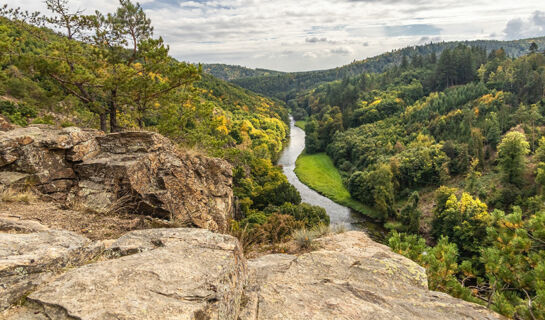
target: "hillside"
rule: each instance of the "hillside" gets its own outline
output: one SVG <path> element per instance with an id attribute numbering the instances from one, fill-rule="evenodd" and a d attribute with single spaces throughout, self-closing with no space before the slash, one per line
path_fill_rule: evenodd
<path id="1" fill-rule="evenodd" d="M 266 76 L 276 75 L 283 74 L 283 72 L 257 68 L 253 69 L 240 66 L 236 66 L 223 64 L 202 64 L 203 72 L 211 75 L 221 80 L 230 81 L 244 78 Z"/>
<path id="2" fill-rule="evenodd" d="M 30 16 L 24 12 L 1 7 L 0 46 L 4 53 L 0 58 L 0 127 L 4 130 L 20 127 L 27 129 L 31 137 L 40 135 L 38 128 L 67 128 L 61 137 L 72 134 L 76 127 L 98 130 L 104 134 L 150 132 L 160 133 L 191 154 L 222 158 L 229 163 L 227 171 L 233 196 L 230 200 L 217 204 L 231 215 L 217 230 L 234 233 L 242 239 L 245 251 L 255 247 L 273 247 L 286 240 L 293 230 L 330 223 L 323 208 L 301 204 L 300 195 L 283 174 L 281 168 L 274 164 L 289 136 L 288 111 L 282 102 L 270 99 L 206 74 L 199 67 L 177 61 L 168 55 L 169 49 L 160 37 L 153 37 L 151 23 L 140 6 L 125 0 L 112 16 L 95 15 L 90 17 L 72 13 L 65 19 L 71 8 L 61 6 L 49 14 L 54 17 Z M 74 175 L 68 169 L 51 184 L 37 183 L 9 184 L 22 173 L 32 176 L 49 164 L 37 161 L 31 165 L 20 167 L 12 164 L 7 170 L 18 168 L 15 175 L 8 175 L 8 185 L 0 191 L 7 200 L 15 194 L 47 190 L 47 195 L 72 187 Z M 0 153 L 2 167 L 12 163 L 20 153 L 31 148 L 16 148 L 14 140 L 7 139 Z M 105 191 L 91 188 L 89 201 L 105 205 Z M 134 215 L 165 212 L 165 208 L 152 210 L 149 205 L 135 205 Z M 120 197 L 121 207 L 134 191 L 120 186 L 113 198 Z M 151 194 L 151 189 L 162 189 L 164 185 L 148 186 L 149 202 L 156 205 L 162 196 Z M 136 21 L 141 32 L 135 44 L 130 31 Z M 64 166 L 78 160 L 69 159 L 63 160 L 53 156 L 52 163 Z M 95 155 L 96 144 L 85 144 L 80 151 Z M 192 221 L 191 226 L 203 226 L 212 222 L 202 214 L 203 223 Z M 200 212 L 194 198 L 185 204 Z M 184 176 L 191 176 L 193 172 L 169 168 Z M 66 206 L 76 210 L 84 201 L 79 201 Z M 128 134 L 124 141 L 127 146 L 135 138 Z M 120 176 L 111 167 L 105 175 Z M 160 138 L 151 135 L 142 145 Z M 95 161 L 120 163 L 124 161 L 99 159 Z M 158 215 L 163 219 L 174 219 L 170 214 Z M 124 42 L 134 44 L 131 48 L 123 47 Z M 219 195 L 219 185 L 211 188 Z M 166 153 L 157 156 L 164 162 Z M 213 171 L 219 168 L 203 169 L 198 170 Z M 124 148 L 121 142 L 118 153 Z"/>
<path id="3" fill-rule="evenodd" d="M 234 79 L 233 82 L 240 86 L 265 95 L 275 97 L 282 100 L 287 101 L 293 98 L 296 92 L 312 88 L 319 84 L 357 75 L 364 73 L 380 73 L 395 65 L 399 65 L 402 61 L 403 57 L 410 59 L 415 56 L 433 54 L 440 55 L 442 51 L 448 48 L 454 48 L 461 44 L 471 46 L 483 48 L 488 52 L 503 48 L 508 56 L 513 57 L 518 57 L 528 53 L 529 47 L 532 42 L 536 42 L 540 48 L 545 48 L 545 37 L 540 38 L 506 41 L 484 40 L 449 42 L 434 43 L 406 48 L 389 52 L 370 58 L 354 62 L 348 65 L 333 69 L 318 71 L 277 74 L 265 76 L 257 76 Z M 234 71 L 238 67 L 233 67 Z"/>
<path id="4" fill-rule="evenodd" d="M 539 319 L 545 315 L 545 304 L 538 303 L 543 285 L 541 271 L 545 265 L 544 234 L 545 209 L 544 205 L 545 131 L 545 54 L 534 45 L 533 52 L 518 58 L 510 58 L 502 48 L 491 52 L 461 44 L 453 49 L 445 49 L 440 56 L 430 55 L 416 56 L 382 73 L 368 73 L 320 85 L 310 91 L 301 91 L 291 103 L 295 118 L 306 118 L 306 152 L 322 156 L 325 151 L 340 172 L 351 196 L 381 213 L 385 227 L 391 230 L 389 244 L 396 252 L 404 254 L 427 268 L 433 288 L 470 301 L 485 301 L 493 309 L 507 316 L 522 319 Z"/>

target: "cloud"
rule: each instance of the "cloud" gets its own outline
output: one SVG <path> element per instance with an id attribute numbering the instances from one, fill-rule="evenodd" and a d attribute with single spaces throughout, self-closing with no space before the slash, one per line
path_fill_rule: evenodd
<path id="1" fill-rule="evenodd" d="M 545 36 L 545 12 L 539 11 L 534 11 L 530 17 L 526 19 L 520 18 L 515 18 L 508 21 L 505 28 L 503 32 L 505 35 L 505 39 L 510 40 L 524 38 L 528 38 L 541 36 Z"/>
<path id="2" fill-rule="evenodd" d="M 441 40 L 466 40 L 485 38 L 494 33 L 500 38 L 545 34 L 545 12 L 535 10 L 543 7 L 543 0 L 483 0 L 471 1 L 445 0 L 230 0 L 139 0 L 153 24 L 156 36 L 162 36 L 171 48 L 170 54 L 182 61 L 212 63 L 216 62 L 287 71 L 297 71 L 330 68 L 349 63 L 355 59 L 361 59 L 406 46 Z M 117 6 L 117 0 L 70 0 L 70 6 L 74 9 L 86 9 L 86 14 L 98 10 L 111 13 Z M 14 7 L 20 6 L 28 10 L 45 10 L 45 2 L 37 0 L 5 0 L 7 4 Z M 516 19 L 522 20 L 522 27 L 517 28 Z M 506 22 L 514 20 L 507 28 Z"/>
<path id="3" fill-rule="evenodd" d="M 323 37 L 322 38 L 314 37 L 310 37 L 312 38 L 307 38 L 306 37 L 305 42 L 310 43 L 316 43 L 323 42 L 327 42 L 327 38 Z"/>
<path id="4" fill-rule="evenodd" d="M 336 48 L 330 50 L 330 51 L 332 54 L 347 55 L 348 55 L 354 52 L 354 50 L 350 47 L 338 47 Z"/>
<path id="5" fill-rule="evenodd" d="M 422 36 L 418 42 L 418 44 L 423 45 L 423 44 L 434 43 L 441 42 L 441 37 L 434 37 L 424 36 L 423 38 Z"/>

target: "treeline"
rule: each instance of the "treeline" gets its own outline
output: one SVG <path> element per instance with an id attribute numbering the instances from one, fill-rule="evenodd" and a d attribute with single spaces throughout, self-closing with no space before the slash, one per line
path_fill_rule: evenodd
<path id="1" fill-rule="evenodd" d="M 400 65 L 379 74 L 365 74 L 322 85 L 310 91 L 303 92 L 289 103 L 295 117 L 307 118 L 307 152 L 327 152 L 341 172 L 352 197 L 378 210 L 386 226 L 392 231 L 389 243 L 395 251 L 406 255 L 427 268 L 430 288 L 485 305 L 505 315 L 519 319 L 545 319 L 545 228 L 545 200 L 543 190 L 545 183 L 545 56 L 535 43 L 524 57 L 510 58 L 502 48 L 488 53 L 482 48 L 460 46 L 445 50 L 438 56 L 432 54 L 403 59 Z"/>
<path id="2" fill-rule="evenodd" d="M 177 61 L 169 56 L 169 48 L 160 37 L 154 37 L 151 22 L 139 4 L 126 0 L 122 0 L 117 10 L 107 16 L 97 12 L 93 16 L 71 11 L 66 0 L 47 0 L 48 14 L 30 13 L 5 6 L 1 8 L 0 43 L 0 113 L 17 125 L 46 124 L 66 127 L 74 125 L 99 128 L 106 132 L 126 130 L 151 130 L 164 134 L 183 147 L 226 159 L 234 166 L 234 191 L 238 200 L 237 221 L 233 221 L 233 231 L 253 243 L 268 244 L 286 240 L 294 229 L 330 223 L 322 208 L 302 204 L 297 190 L 289 183 L 279 167 L 274 164 L 289 135 L 288 112 L 283 103 L 263 97 L 229 83 L 201 73 L 200 67 Z"/>
<path id="3" fill-rule="evenodd" d="M 428 56 L 432 54 L 440 55 L 446 49 L 452 50 L 460 45 L 481 48 L 489 52 L 502 49 L 508 57 L 519 57 L 529 52 L 530 44 L 535 43 L 541 48 L 545 48 L 545 37 L 540 38 L 510 41 L 495 41 L 485 40 L 450 42 L 433 43 L 396 50 L 363 60 L 354 62 L 345 66 L 328 70 L 264 75 L 247 77 L 243 75 L 239 78 L 234 78 L 233 82 L 240 86 L 262 94 L 280 99 L 287 102 L 295 97 L 300 91 L 314 88 L 320 84 L 352 77 L 367 73 L 381 73 L 393 67 L 403 64 L 403 60 L 409 60 L 418 59 L 422 56 Z M 233 71 L 228 73 L 237 74 L 237 67 L 232 67 Z M 229 65 L 224 68 L 231 68 Z"/>
<path id="4" fill-rule="evenodd" d="M 202 67 L 204 73 L 209 74 L 217 78 L 222 80 L 229 81 L 244 78 L 254 77 L 276 75 L 284 73 L 282 72 L 258 68 L 254 69 L 240 66 L 229 65 L 223 64 L 203 64 Z"/>

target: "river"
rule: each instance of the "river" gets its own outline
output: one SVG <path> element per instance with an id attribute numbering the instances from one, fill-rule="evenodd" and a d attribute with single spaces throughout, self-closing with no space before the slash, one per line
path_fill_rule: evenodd
<path id="1" fill-rule="evenodd" d="M 382 227 L 359 213 L 349 208 L 336 203 L 308 187 L 299 180 L 294 171 L 296 161 L 299 156 L 305 149 L 305 131 L 295 126 L 295 121 L 290 117 L 290 125 L 291 131 L 289 144 L 283 152 L 278 162 L 289 181 L 299 192 L 302 198 L 302 202 L 323 207 L 326 211 L 330 218 L 331 224 L 343 225 L 350 230 L 359 230 L 367 232 L 371 238 L 380 242 L 384 241 L 384 232 Z"/>

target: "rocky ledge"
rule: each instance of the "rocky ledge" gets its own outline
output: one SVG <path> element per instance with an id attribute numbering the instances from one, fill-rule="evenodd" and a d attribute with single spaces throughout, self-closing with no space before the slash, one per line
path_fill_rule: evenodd
<path id="1" fill-rule="evenodd" d="M 442 293 L 428 291 L 425 271 L 413 262 L 370 240 L 363 232 L 350 232 L 327 236 L 315 242 L 316 251 L 297 255 L 269 255 L 247 261 L 244 257 L 237 239 L 201 229 L 157 229 L 133 231 L 112 242 L 92 242 L 69 232 L 52 230 L 35 223 L 4 218 L 0 223 L 0 248 L 10 248 L 0 250 L 0 278 L 3 309 L 8 304 L 16 304 L 0 313 L 0 318 L 9 320 L 20 319 L 194 319 L 198 320 L 325 319 L 502 319 L 502 317 L 480 306 L 459 300 Z"/>
<path id="2" fill-rule="evenodd" d="M 174 221 L 179 225 L 205 228 L 214 231 L 225 231 L 233 214 L 232 170 L 228 162 L 199 155 L 193 155 L 179 150 L 167 139 L 159 134 L 148 132 L 123 132 L 104 135 L 101 131 L 74 128 L 57 129 L 43 124 L 25 128 L 11 128 L 7 131 L 0 131 L 0 189 L 33 187 L 49 198 L 81 210 L 109 213 L 127 211 Z"/>

